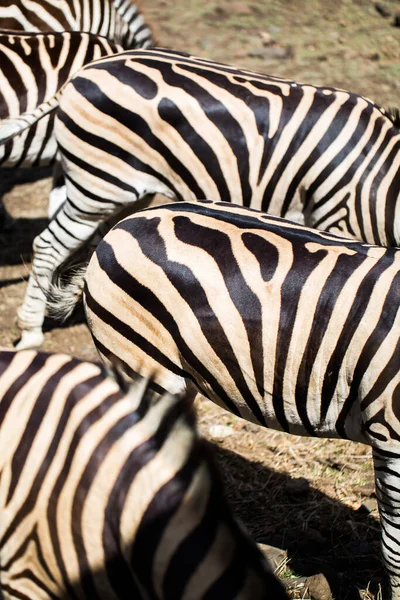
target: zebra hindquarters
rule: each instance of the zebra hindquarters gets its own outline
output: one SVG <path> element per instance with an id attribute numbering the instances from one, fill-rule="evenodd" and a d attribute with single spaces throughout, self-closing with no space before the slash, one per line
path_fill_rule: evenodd
<path id="1" fill-rule="evenodd" d="M 117 358 L 128 375 L 139 372 L 152 377 L 160 389 L 176 392 L 186 389 L 199 391 L 221 406 L 252 421 L 265 423 L 263 418 L 254 406 L 254 414 L 248 407 L 245 401 L 234 403 L 229 398 L 236 396 L 234 379 L 238 372 L 238 366 L 229 354 L 227 365 L 222 364 L 213 345 L 212 337 L 220 335 L 212 310 L 202 295 L 202 290 L 194 281 L 188 297 L 169 280 L 176 275 L 176 281 L 184 283 L 189 274 L 182 263 L 170 261 L 167 270 L 164 262 L 167 258 L 163 244 L 153 220 L 140 216 L 146 214 L 151 216 L 151 209 L 134 216 L 128 217 L 115 226 L 98 247 L 90 262 L 86 272 L 84 294 L 86 318 L 96 346 L 102 358 L 112 362 Z M 202 319 L 211 327 L 210 338 L 206 336 L 190 301 L 195 298 L 202 312 Z M 223 388 L 216 374 L 219 370 L 222 378 L 226 375 L 227 389 Z M 146 255 L 142 242 L 152 249 L 151 257 Z M 194 247 L 191 257 L 195 262 L 198 249 Z M 207 370 L 207 366 L 212 360 L 218 364 Z M 249 385 L 256 385 L 249 374 Z M 138 233 L 138 240 L 131 234 L 133 230 Z"/>
<path id="2" fill-rule="evenodd" d="M 128 386 L 119 376 L 117 382 L 108 377 L 100 366 L 66 356 L 32 352 L 0 351 L 0 404 L 2 419 L 0 423 L 0 464 L 2 471 L 0 482 L 0 544 L 1 574 L 0 591 L 6 599 L 29 598 L 42 600 L 76 598 L 95 600 L 141 599 L 178 600 L 200 600 L 207 597 L 228 600 L 288 600 L 255 544 L 236 522 L 224 497 L 222 486 L 205 442 L 198 435 L 192 408 L 185 397 L 168 394 L 158 395 L 144 379 Z"/>

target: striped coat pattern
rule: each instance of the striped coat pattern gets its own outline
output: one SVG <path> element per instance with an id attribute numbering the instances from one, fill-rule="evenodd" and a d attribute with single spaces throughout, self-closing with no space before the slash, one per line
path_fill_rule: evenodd
<path id="1" fill-rule="evenodd" d="M 120 52 L 123 48 L 101 36 L 78 32 L 48 33 L 44 34 L 40 33 L 0 32 L 0 132 L 7 118 L 15 118 L 24 113 L 33 111 L 40 105 L 52 99 L 58 90 L 84 65 L 96 59 Z M 48 166 L 54 162 L 57 150 L 54 134 L 54 113 L 44 117 L 21 135 L 0 146 L 0 167 L 35 167 Z"/>
<path id="2" fill-rule="evenodd" d="M 255 423 L 299 435 L 347 439 L 372 445 L 375 463 L 376 485 L 381 517 L 383 556 L 392 582 L 392 599 L 400 599 L 400 412 L 399 401 L 400 377 L 399 358 L 400 336 L 400 250 L 369 245 L 311 229 L 257 211 L 225 203 L 198 202 L 153 208 L 124 219 L 109 232 L 93 255 L 86 274 L 85 301 L 88 323 L 101 356 L 114 360 L 117 356 L 129 373 L 139 367 L 155 376 L 156 383 L 162 388 L 178 391 L 188 382 L 217 404 Z"/>
<path id="3" fill-rule="evenodd" d="M 65 89 L 56 121 L 56 133 L 67 178 L 67 201 L 51 226 L 36 242 L 33 270 L 44 291 L 48 287 L 49 260 L 44 273 L 40 262 L 50 246 L 54 268 L 92 235 L 99 222 L 119 209 L 147 195 L 159 192 L 175 200 L 193 200 L 205 197 L 247 205 L 330 231 L 338 232 L 373 243 L 396 245 L 399 241 L 399 190 L 400 134 L 392 119 L 371 101 L 358 95 L 330 88 L 306 85 L 249 72 L 168 50 L 153 49 L 128 52 L 102 60 L 78 73 Z M 34 340 L 40 344 L 45 299 L 31 279 L 24 304 L 19 311 L 20 326 L 25 331 L 20 348 Z"/>
<path id="4" fill-rule="evenodd" d="M 0 131 L 4 132 L 10 119 L 18 119 L 20 115 L 37 111 L 41 114 L 40 106 L 49 101 L 55 107 L 58 103 L 56 93 L 76 71 L 86 64 L 101 57 L 120 52 L 122 47 L 100 36 L 87 33 L 76 32 L 40 33 L 0 32 Z M 0 168 L 32 168 L 36 169 L 53 165 L 53 188 L 50 194 L 49 207 L 50 219 L 65 199 L 66 192 L 64 178 L 59 165 L 56 161 L 57 147 L 54 135 L 54 113 L 50 113 L 19 136 L 9 140 L 5 145 L 0 146 Z"/>
<path id="5" fill-rule="evenodd" d="M 199 439 L 187 398 L 165 394 L 159 397 L 142 380 L 128 387 L 107 377 L 103 367 L 61 355 L 28 352 L 0 351 L 0 537 L 1 591 L 6 599 L 127 599 L 242 599 L 285 600 L 286 596 L 255 545 L 233 518 L 225 501 L 218 476 L 203 441 Z"/>
<path id="6" fill-rule="evenodd" d="M 31 32 L 66 31 L 81 31 L 94 33 L 108 38 L 126 48 L 146 47 L 154 44 L 151 30 L 136 5 L 130 0 L 64 0 L 60 2 L 56 0 L 2 0 L 0 8 L 0 29 L 23 30 Z"/>

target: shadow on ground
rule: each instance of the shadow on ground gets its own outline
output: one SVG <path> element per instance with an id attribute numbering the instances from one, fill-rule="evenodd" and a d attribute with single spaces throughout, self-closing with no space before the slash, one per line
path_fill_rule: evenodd
<path id="1" fill-rule="evenodd" d="M 9 266 L 13 266 L 31 262 L 32 254 L 32 245 L 34 238 L 44 230 L 48 223 L 48 219 L 44 218 L 21 218 L 15 220 L 5 231 L 1 226 L 3 224 L 0 220 L 0 267 Z"/>
<path id="2" fill-rule="evenodd" d="M 212 444 L 223 477 L 228 498 L 236 514 L 245 525 L 257 542 L 267 544 L 287 550 L 291 568 L 297 576 L 307 576 L 323 573 L 329 582 L 335 600 L 360 600 L 358 589 L 368 589 L 375 594 L 384 576 L 380 558 L 380 528 L 378 520 L 363 510 L 354 510 L 312 488 L 305 494 L 294 495 L 289 493 L 288 484 L 292 479 L 290 475 L 267 468 L 261 463 L 250 461 L 231 451 Z"/>

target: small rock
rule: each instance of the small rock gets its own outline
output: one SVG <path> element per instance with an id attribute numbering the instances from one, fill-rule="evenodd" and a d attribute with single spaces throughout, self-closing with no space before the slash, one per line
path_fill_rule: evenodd
<path id="1" fill-rule="evenodd" d="M 209 429 L 209 434 L 212 439 L 219 440 L 223 440 L 232 435 L 233 434 L 233 430 L 231 426 L 223 425 L 215 424 L 217 425 L 211 425 Z"/>
<path id="2" fill-rule="evenodd" d="M 391 14 L 389 10 L 382 4 L 380 2 L 376 2 L 375 1 L 374 6 L 376 10 L 382 17 L 386 18 L 391 16 Z"/>
<path id="3" fill-rule="evenodd" d="M 395 15 L 393 25 L 396 27 L 400 27 L 400 11 L 398 11 Z"/>
<path id="4" fill-rule="evenodd" d="M 377 52 L 376 52 L 369 55 L 368 58 L 373 61 L 379 61 L 380 59 L 380 54 Z"/>
<path id="5" fill-rule="evenodd" d="M 291 495 L 299 496 L 308 494 L 310 490 L 310 485 L 308 480 L 302 477 L 298 478 L 289 480 L 286 484 L 286 491 Z"/>
<path id="6" fill-rule="evenodd" d="M 274 41 L 271 34 L 267 32 L 263 31 L 259 33 L 259 34 L 261 38 L 263 46 L 266 47 L 273 45 L 274 45 L 275 42 Z"/>
<path id="7" fill-rule="evenodd" d="M 286 561 L 288 557 L 287 551 L 266 544 L 258 543 L 258 547 L 263 553 L 267 559 L 273 570 L 275 570 L 280 567 L 282 563 Z"/>
<path id="8" fill-rule="evenodd" d="M 283 582 L 287 590 L 296 590 L 296 592 L 301 592 L 302 596 L 310 599 L 311 600 L 332 600 L 332 594 L 331 589 L 327 580 L 323 574 L 318 574 L 309 577 L 305 577 L 293 580 L 284 581 Z"/>
<path id="9" fill-rule="evenodd" d="M 367 499 L 363 501 L 363 502 L 358 509 L 357 512 L 362 513 L 370 514 L 371 512 L 379 510 L 378 509 L 378 504 L 376 499 L 374 498 L 367 498 Z"/>
<path id="10" fill-rule="evenodd" d="M 310 597 L 314 600 L 332 600 L 332 593 L 328 582 L 324 575 L 320 573 L 306 578 L 306 583 L 305 587 L 308 588 L 308 593 Z"/>

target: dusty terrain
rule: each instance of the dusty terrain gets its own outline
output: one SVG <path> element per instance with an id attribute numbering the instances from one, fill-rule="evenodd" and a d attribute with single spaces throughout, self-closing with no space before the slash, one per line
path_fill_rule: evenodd
<path id="1" fill-rule="evenodd" d="M 327 577 L 335 600 L 360 598 L 374 598 L 381 571 L 379 559 L 379 522 L 373 494 L 373 475 L 370 449 L 340 441 L 302 439 L 264 430 L 235 418 L 206 401 L 198 401 L 200 427 L 216 446 L 229 497 L 237 513 L 258 541 L 277 546 L 288 551 L 289 563 L 281 566 L 280 573 L 289 579 L 321 572 Z M 305 82 L 322 83 L 349 89 L 370 97 L 383 106 L 398 106 L 400 85 L 400 28 L 392 26 L 398 2 L 374 3 L 368 0 L 270 0 L 205 2 L 198 0 L 143 0 L 141 4 L 150 22 L 154 23 L 159 44 Z M 22 301 L 29 264 L 32 238 L 45 226 L 48 180 L 19 186 L 6 196 L 7 208 L 18 220 L 12 230 L 0 236 L 0 345 L 10 346 L 19 338 L 15 324 L 16 309 Z M 44 349 L 52 351 L 64 351 L 84 358 L 97 359 L 86 325 L 79 323 L 47 331 Z M 294 597 L 309 598 L 313 594 L 304 590 L 290 592 Z M 312 597 L 327 599 L 319 588 Z"/>

